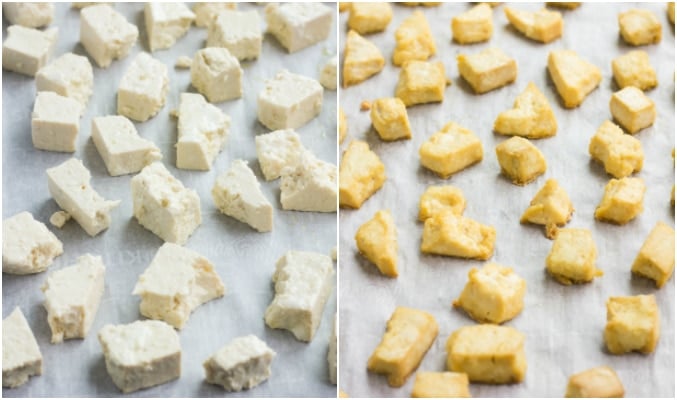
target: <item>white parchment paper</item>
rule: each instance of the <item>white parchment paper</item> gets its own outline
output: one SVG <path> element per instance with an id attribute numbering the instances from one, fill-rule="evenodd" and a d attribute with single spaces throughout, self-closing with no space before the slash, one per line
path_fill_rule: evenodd
<path id="1" fill-rule="evenodd" d="M 290 396 L 335 397 L 337 388 L 329 383 L 326 356 L 336 303 L 335 291 L 326 305 L 320 327 L 310 345 L 297 341 L 290 332 L 270 329 L 264 324 L 263 315 L 274 294 L 271 279 L 276 260 L 289 250 L 303 250 L 328 254 L 336 244 L 336 214 L 283 211 L 279 202 L 279 181 L 264 182 L 256 156 L 254 137 L 269 131 L 256 120 L 256 98 L 265 81 L 283 68 L 317 79 L 321 67 L 336 51 L 336 29 L 333 23 L 330 37 L 324 42 L 290 55 L 269 35 L 265 35 L 261 57 L 256 61 L 243 63 L 243 98 L 216 104 L 233 119 L 228 144 L 208 172 L 177 170 L 175 166 L 176 121 L 169 116 L 169 111 L 178 107 L 180 92 L 195 91 L 190 84 L 190 71 L 174 69 L 175 60 L 182 55 L 191 56 L 205 45 L 207 30 L 194 27 L 171 48 L 151 54 L 168 66 L 170 86 L 166 104 L 157 116 L 144 123 L 135 123 L 140 135 L 155 142 L 164 154 L 163 162 L 177 178 L 200 195 L 203 221 L 185 245 L 213 261 L 227 289 L 227 294 L 196 309 L 180 334 L 182 350 L 182 373 L 179 379 L 163 385 L 133 393 L 127 396 L 180 397 L 220 397 L 226 395 L 222 388 L 204 383 L 203 361 L 234 337 L 255 333 L 277 352 L 270 380 L 250 391 L 232 393 L 227 396 L 281 397 Z M 148 50 L 142 3 L 119 3 L 114 7 L 139 27 L 140 38 L 128 57 L 114 62 L 107 70 L 94 67 L 94 93 L 81 123 L 75 155 L 92 172 L 92 186 L 107 199 L 120 199 L 122 204 L 112 212 L 112 224 L 108 230 L 91 239 L 76 222 L 71 221 L 61 230 L 51 227 L 47 220 L 58 207 L 49 195 L 45 170 L 70 158 L 71 154 L 37 151 L 31 144 L 30 116 L 35 96 L 34 79 L 3 70 L 2 138 L 3 142 L 3 219 L 22 211 L 30 211 L 36 218 L 49 226 L 64 244 L 65 251 L 45 273 L 29 276 L 3 275 L 3 316 L 7 316 L 17 305 L 23 311 L 36 337 L 44 358 L 44 373 L 17 389 L 3 389 L 3 396 L 54 397 L 120 396 L 121 392 L 115 387 L 106 371 L 97 333 L 105 324 L 128 323 L 143 317 L 138 313 L 139 298 L 131 294 L 135 283 L 162 244 L 162 240 L 139 225 L 132 215 L 130 176 L 110 177 L 90 138 L 91 118 L 116 113 L 116 92 L 120 79 L 138 52 Z M 102 256 L 107 269 L 105 289 L 102 302 L 87 338 L 54 345 L 49 342 L 50 336 L 40 288 L 50 272 L 73 264 L 78 256 L 87 252 Z M 262 191 L 274 206 L 274 230 L 270 233 L 258 233 L 248 226 L 218 212 L 209 193 L 217 177 L 237 158 L 247 160 L 262 184 Z M 322 114 L 298 131 L 304 145 L 322 159 L 336 163 L 336 91 L 325 91 Z M 79 43 L 79 11 L 70 8 L 70 3 L 56 4 L 55 26 L 60 30 L 54 58 L 68 51 L 87 54 Z M 263 5 L 241 4 L 240 9 L 256 9 L 263 19 Z"/>
<path id="2" fill-rule="evenodd" d="M 389 144 L 380 141 L 370 125 L 369 113 L 359 111 L 360 101 L 393 96 L 399 71 L 391 62 L 396 27 L 415 9 L 394 5 L 394 18 L 385 32 L 367 36 L 381 49 L 388 63 L 382 72 L 369 80 L 340 92 L 341 105 L 348 119 L 348 137 L 341 147 L 343 151 L 352 139 L 366 140 L 386 165 L 387 180 L 384 186 L 358 210 L 340 210 L 340 388 L 355 397 L 409 397 L 414 381 L 413 374 L 402 388 L 390 388 L 384 377 L 366 371 L 367 360 L 384 333 L 385 324 L 397 305 L 427 310 L 438 319 L 440 333 L 417 371 L 442 371 L 446 369 L 445 341 L 455 329 L 475 323 L 461 311 L 452 309 L 451 302 L 459 296 L 471 267 L 480 267 L 484 262 L 420 254 L 422 224 L 417 219 L 419 197 L 429 185 L 452 184 L 462 189 L 467 200 L 466 216 L 497 228 L 497 238 L 492 261 L 511 267 L 528 282 L 523 312 L 507 324 L 526 334 L 527 375 L 521 384 L 495 386 L 471 384 L 472 397 L 563 397 L 569 375 L 599 365 L 613 366 L 624 384 L 627 397 L 674 397 L 675 356 L 674 349 L 674 277 L 659 291 L 650 281 L 630 276 L 630 266 L 643 242 L 658 220 L 674 226 L 674 215 L 670 205 L 670 193 L 674 180 L 672 153 L 675 132 L 674 103 L 675 37 L 666 13 L 666 4 L 584 4 L 578 9 L 564 12 L 564 36 L 548 45 L 530 41 L 509 26 L 502 5 L 494 9 L 494 35 L 488 43 L 464 46 L 451 42 L 450 19 L 470 7 L 468 3 L 446 3 L 438 7 L 423 8 L 435 37 L 438 53 L 431 59 L 442 61 L 454 85 L 447 87 L 443 103 L 408 108 L 414 138 Z M 636 134 L 642 143 L 645 155 L 644 169 L 637 175 L 647 183 L 643 214 L 623 227 L 597 222 L 592 216 L 610 176 L 588 156 L 589 139 L 604 120 L 611 118 L 608 103 L 616 88 L 611 71 L 612 59 L 632 49 L 618 37 L 617 13 L 634 7 L 652 10 L 661 22 L 663 38 L 658 45 L 643 46 L 658 74 L 659 86 L 647 94 L 657 105 L 658 116 L 654 125 Z M 590 284 L 565 287 L 546 275 L 544 261 L 552 245 L 539 226 L 519 224 L 519 219 L 534 195 L 548 178 L 556 178 L 572 199 L 576 211 L 567 226 L 591 229 L 598 251 L 597 265 L 605 274 Z M 531 80 L 543 91 L 553 107 L 559 126 L 556 137 L 534 141 L 549 162 L 547 172 L 525 188 L 513 185 L 500 174 L 494 147 L 507 138 L 492 133 L 493 122 L 500 112 L 509 108 Z M 655 293 L 661 314 L 661 337 L 655 353 L 614 356 L 606 352 L 602 336 L 607 317 L 605 303 L 608 297 Z M 485 160 L 445 180 L 420 166 L 418 150 L 423 141 L 451 120 L 472 130 L 482 139 Z M 564 109 L 546 70 L 548 52 L 557 49 L 572 49 L 602 69 L 603 80 L 578 109 Z M 357 228 L 381 209 L 391 209 L 398 231 L 400 276 L 395 280 L 383 276 L 357 252 L 354 237 Z M 475 95 L 459 75 L 455 57 L 460 53 L 475 53 L 492 45 L 501 48 L 518 62 L 518 78 L 513 84 L 483 95 Z M 348 13 L 339 16 L 340 40 L 345 38 Z M 511 4 L 517 9 L 538 10 L 543 4 Z"/>

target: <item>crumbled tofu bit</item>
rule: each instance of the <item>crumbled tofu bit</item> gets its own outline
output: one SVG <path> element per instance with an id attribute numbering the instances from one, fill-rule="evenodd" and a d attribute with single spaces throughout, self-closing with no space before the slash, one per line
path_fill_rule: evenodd
<path id="1" fill-rule="evenodd" d="M 360 110 L 363 111 L 369 111 L 371 108 L 371 102 L 367 100 L 365 100 L 360 103 Z"/>
<path id="2" fill-rule="evenodd" d="M 188 56 L 179 56 L 176 61 L 175 63 L 175 67 L 179 69 L 190 69 L 192 64 L 192 58 Z"/>
<path id="3" fill-rule="evenodd" d="M 68 213 L 64 211 L 57 211 L 51 215 L 50 220 L 49 220 L 52 225 L 60 229 L 65 225 L 65 223 L 71 219 L 71 215 Z"/>

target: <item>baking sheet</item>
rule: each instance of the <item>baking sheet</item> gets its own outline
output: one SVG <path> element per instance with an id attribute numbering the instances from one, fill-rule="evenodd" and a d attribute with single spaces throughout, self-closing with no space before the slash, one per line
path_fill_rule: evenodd
<path id="1" fill-rule="evenodd" d="M 174 176 L 200 194 L 203 222 L 185 245 L 212 260 L 226 287 L 227 294 L 196 309 L 180 334 L 182 349 L 182 374 L 179 380 L 126 395 L 141 397 L 222 397 L 225 393 L 222 388 L 204 383 L 203 361 L 234 337 L 254 333 L 277 352 L 270 380 L 251 390 L 227 395 L 235 397 L 281 397 L 290 396 L 335 397 L 337 388 L 329 383 L 326 357 L 336 304 L 335 290 L 327 302 L 320 327 L 310 345 L 297 341 L 289 331 L 266 328 L 263 315 L 274 294 L 271 282 L 276 260 L 289 250 L 303 250 L 328 254 L 336 244 L 336 215 L 331 213 L 311 213 L 283 211 L 279 202 L 279 181 L 265 182 L 259 169 L 254 142 L 255 135 L 269 132 L 256 119 L 256 98 L 265 81 L 283 68 L 318 79 L 321 66 L 336 52 L 336 27 L 334 23 L 328 40 L 290 55 L 269 35 L 265 35 L 260 60 L 243 63 L 243 98 L 217 104 L 232 120 L 229 141 L 209 172 L 179 170 L 175 168 L 176 121 L 169 116 L 170 110 L 177 108 L 180 92 L 195 91 L 190 85 L 190 71 L 174 69 L 175 60 L 181 55 L 191 56 L 205 44 L 207 29 L 194 27 L 170 49 L 154 52 L 153 56 L 168 65 L 170 86 L 166 104 L 157 116 L 144 123 L 135 123 L 140 135 L 157 143 L 164 156 L 163 162 Z M 75 156 L 82 160 L 92 173 L 92 186 L 107 199 L 121 199 L 121 205 L 113 211 L 111 227 L 96 237 L 90 238 L 76 222 L 71 221 L 61 230 L 51 227 L 47 219 L 58 209 L 48 192 L 45 170 L 70 158 L 71 154 L 40 151 L 33 148 L 30 137 L 30 117 L 35 94 L 34 79 L 3 70 L 3 219 L 25 210 L 50 227 L 64 244 L 64 252 L 48 270 L 53 271 L 73 264 L 79 255 L 88 252 L 102 256 L 107 269 L 105 289 L 102 302 L 87 338 L 52 345 L 40 288 L 50 272 L 29 276 L 3 275 L 3 316 L 7 316 L 16 306 L 21 307 L 36 337 L 44 358 L 44 373 L 17 389 L 2 389 L 3 396 L 42 396 L 109 397 L 122 395 L 108 376 L 96 334 L 105 324 L 128 323 L 141 318 L 138 310 L 140 297 L 131 295 L 134 284 L 162 244 L 162 240 L 139 225 L 132 215 L 130 176 L 110 177 L 90 138 L 91 118 L 116 113 L 116 88 L 122 76 L 138 51 L 148 51 L 142 3 L 119 3 L 114 7 L 139 27 L 140 38 L 128 57 L 114 62 L 107 70 L 94 67 L 94 93 L 81 123 Z M 264 194 L 274 206 L 274 230 L 270 233 L 258 233 L 246 225 L 219 213 L 213 203 L 210 192 L 216 177 L 238 158 L 247 160 L 261 182 Z M 321 159 L 336 163 L 336 91 L 325 91 L 322 114 L 298 131 L 302 142 Z M 70 3 L 56 4 L 55 26 L 60 30 L 54 58 L 68 51 L 86 54 L 79 42 L 79 11 L 70 8 Z M 241 4 L 239 9 L 258 9 L 263 21 L 263 5 Z"/>
<path id="2" fill-rule="evenodd" d="M 412 375 L 402 388 L 390 388 L 384 377 L 366 371 L 367 360 L 382 337 L 385 324 L 396 306 L 408 306 L 432 312 L 440 326 L 439 334 L 417 371 L 445 371 L 447 337 L 455 330 L 475 322 L 450 306 L 465 285 L 468 271 L 484 262 L 420 254 L 419 249 L 423 225 L 417 219 L 419 197 L 429 185 L 450 184 L 461 188 L 468 202 L 464 215 L 497 228 L 497 240 L 491 261 L 513 267 L 527 282 L 524 311 L 505 325 L 515 327 L 526 335 L 527 374 L 524 383 L 498 386 L 471 384 L 472 397 L 563 397 L 569 375 L 604 364 L 614 367 L 625 387 L 627 397 L 674 397 L 675 356 L 674 349 L 674 277 L 660 291 L 648 280 L 631 277 L 630 267 L 642 243 L 658 220 L 674 226 L 674 215 L 670 205 L 670 192 L 675 178 L 671 153 L 674 146 L 674 83 L 675 37 L 666 13 L 666 4 L 584 4 L 578 9 L 564 12 L 564 37 L 546 45 L 530 41 L 509 27 L 502 5 L 494 9 L 494 35 L 488 43 L 464 46 L 451 42 L 450 19 L 470 7 L 467 3 L 444 4 L 439 7 L 417 8 L 424 12 L 434 34 L 438 52 L 432 59 L 442 61 L 453 84 L 446 89 L 444 103 L 417 106 L 407 109 L 414 138 L 393 143 L 381 142 L 370 126 L 369 113 L 359 111 L 360 101 L 393 96 L 399 70 L 391 64 L 395 29 L 415 9 L 393 5 L 394 18 L 385 32 L 367 36 L 381 49 L 387 61 L 383 71 L 369 80 L 340 92 L 340 102 L 348 120 L 348 137 L 340 147 L 343 152 L 352 138 L 366 140 L 385 164 L 387 180 L 384 186 L 358 210 L 340 210 L 340 229 L 340 388 L 355 397 L 409 397 L 414 380 Z M 610 118 L 608 102 L 616 88 L 611 74 L 611 60 L 632 49 L 618 37 L 617 14 L 633 7 L 653 10 L 662 24 L 663 40 L 657 45 L 643 46 L 658 74 L 659 86 L 647 93 L 656 103 L 658 114 L 655 124 L 635 135 L 642 143 L 645 154 L 644 168 L 638 175 L 647 185 L 643 214 L 623 227 L 594 221 L 593 214 L 610 177 L 588 155 L 589 140 L 603 120 Z M 597 264 L 606 274 L 587 285 L 562 286 L 546 275 L 544 261 L 552 245 L 540 226 L 519 224 L 519 217 L 548 178 L 556 178 L 569 194 L 576 210 L 567 227 L 590 228 L 598 249 Z M 548 172 L 526 187 L 514 186 L 501 176 L 494 148 L 506 138 L 491 132 L 497 114 L 509 108 L 531 80 L 544 92 L 554 109 L 559 126 L 557 136 L 532 142 L 544 153 L 548 163 Z M 603 332 L 606 321 L 605 300 L 610 296 L 644 294 L 655 293 L 661 314 L 661 338 L 654 354 L 612 356 L 604 351 Z M 423 141 L 451 120 L 472 130 L 481 138 L 484 148 L 484 161 L 444 180 L 420 166 L 418 150 Z M 555 49 L 572 49 L 602 69 L 603 79 L 599 88 L 590 94 L 578 109 L 564 109 L 546 71 L 547 53 Z M 358 254 L 353 237 L 358 227 L 381 209 L 391 209 L 398 232 L 400 276 L 395 280 L 380 275 L 375 267 Z M 495 45 L 518 61 L 518 78 L 513 84 L 483 95 L 475 95 L 459 75 L 455 57 L 460 53 L 474 53 Z M 339 16 L 340 41 L 345 38 L 348 12 Z M 513 4 L 516 9 L 538 10 L 543 4 Z"/>

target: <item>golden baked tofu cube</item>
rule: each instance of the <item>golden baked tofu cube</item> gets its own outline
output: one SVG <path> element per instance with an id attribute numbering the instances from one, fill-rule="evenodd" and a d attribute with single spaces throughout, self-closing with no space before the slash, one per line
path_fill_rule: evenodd
<path id="1" fill-rule="evenodd" d="M 380 98 L 371 103 L 371 111 L 370 116 L 374 128 L 382 140 L 391 141 L 402 139 L 411 139 L 411 130 L 405 104 L 400 98 Z"/>
<path id="2" fill-rule="evenodd" d="M 557 234 L 550 252 L 546 259 L 546 269 L 552 275 L 555 280 L 564 285 L 568 285 L 589 282 L 595 278 L 603 275 L 603 271 L 596 267 L 597 250 L 590 230 L 569 228 L 570 229 L 560 229 Z"/>
<path id="3" fill-rule="evenodd" d="M 453 40 L 460 44 L 469 44 L 483 42 L 489 40 L 493 33 L 493 14 L 491 6 L 484 3 L 480 3 L 468 10 L 452 18 L 451 25 Z"/>
<path id="4" fill-rule="evenodd" d="M 480 323 L 489 323 L 500 324 L 517 316 L 523 310 L 523 300 L 527 283 L 510 268 L 494 263 L 488 263 L 480 269 L 474 268 L 468 273 L 468 280 L 459 298 L 453 302 L 453 306 L 462 308 L 471 318 Z"/>
<path id="5" fill-rule="evenodd" d="M 366 142 L 355 140 L 350 142 L 347 149 L 344 153 L 340 164 L 339 173 L 339 203 L 341 207 L 360 208 L 363 203 L 377 191 L 382 187 L 386 179 L 385 171 L 385 167 L 378 156 L 371 150 Z"/>
<path id="6" fill-rule="evenodd" d="M 535 12 L 512 9 L 507 6 L 503 9 L 508 20 L 515 29 L 531 39 L 539 42 L 548 43 L 562 36 L 563 22 L 561 13 L 554 11 L 550 11 L 545 8 Z"/>
<path id="7" fill-rule="evenodd" d="M 397 66 L 403 66 L 405 62 L 414 60 L 425 61 L 436 53 L 436 48 L 432 34 L 426 18 L 422 12 L 417 10 L 404 20 L 395 32 L 396 46 L 393 53 L 393 63 Z"/>
<path id="8" fill-rule="evenodd" d="M 610 297 L 607 301 L 607 322 L 604 332 L 604 338 L 608 350 L 613 354 L 621 354 L 634 351 L 645 353 L 650 353 L 654 351 L 660 335 L 660 320 L 658 308 L 654 295 L 638 295 L 623 297 Z"/>
<path id="9" fill-rule="evenodd" d="M 630 175 L 634 172 L 638 172 L 642 170 L 644 158 L 643 149 L 640 141 L 632 136 L 624 134 L 621 128 L 614 124 L 609 120 L 605 120 L 591 139 L 589 146 L 589 153 L 592 158 L 603 164 L 606 172 L 617 178 L 622 178 Z"/>
<path id="10" fill-rule="evenodd" d="M 539 190 L 522 216 L 520 222 L 523 223 L 529 222 L 530 223 L 544 225 L 546 237 L 553 239 L 557 233 L 557 227 L 565 225 L 570 220 L 574 210 L 573 206 L 569 197 L 563 188 L 561 188 L 556 180 L 551 178 L 547 180 L 544 186 Z"/>
<path id="11" fill-rule="evenodd" d="M 348 31 L 344 53 L 343 78 L 343 86 L 346 87 L 360 83 L 381 71 L 385 64 L 385 60 L 380 51 L 373 43 L 359 35 L 356 31 Z"/>
<path id="12" fill-rule="evenodd" d="M 675 264 L 675 232 L 673 228 L 662 222 L 658 222 L 654 227 L 640 249 L 632 265 L 632 272 L 638 275 L 646 277 L 655 281 L 656 286 L 660 288 L 669 280 L 673 273 Z"/>
<path id="13" fill-rule="evenodd" d="M 572 10 L 577 8 L 583 3 L 579 2 L 546 2 L 547 6 L 555 7 Z"/>
<path id="14" fill-rule="evenodd" d="M 463 373 L 449 372 L 418 372 L 415 377 L 415 380 L 411 396 L 413 398 L 468 398 L 472 397 L 469 391 L 469 382 L 467 374 Z"/>
<path id="15" fill-rule="evenodd" d="M 642 90 L 647 90 L 657 86 L 657 78 L 656 73 L 650 63 L 648 54 L 644 51 L 640 50 L 635 50 L 618 57 L 612 61 L 612 67 L 614 79 L 620 88 L 624 88 L 630 86 L 634 86 Z"/>
<path id="16" fill-rule="evenodd" d="M 483 260 L 489 259 L 493 254 L 496 235 L 496 229 L 492 226 L 484 225 L 469 218 L 455 215 L 450 212 L 443 212 L 426 219 L 424 225 L 421 247 L 421 252 L 440 255 Z"/>
<path id="17" fill-rule="evenodd" d="M 667 7 L 667 11 L 669 20 L 670 20 L 673 25 L 675 24 L 675 2 L 668 2 Z"/>
<path id="18" fill-rule="evenodd" d="M 620 33 L 625 42 L 635 46 L 651 44 L 660 42 L 662 33 L 661 30 L 661 25 L 657 17 L 651 11 L 642 9 L 631 9 L 618 15 L 618 20 Z"/>
<path id="19" fill-rule="evenodd" d="M 471 382 L 501 384 L 524 381 L 527 365 L 524 347 L 524 335 L 514 328 L 489 324 L 478 325 L 462 327 L 451 334 L 446 343 L 447 357 L 447 367 L 450 371 L 459 372 L 465 372 Z"/>
<path id="20" fill-rule="evenodd" d="M 398 248 L 397 239 L 397 234 L 393 218 L 391 214 L 388 210 L 379 210 L 374 217 L 359 227 L 355 235 L 355 239 L 359 252 L 375 265 L 383 275 L 394 277 L 398 277 L 397 264 L 397 252 Z"/>
<path id="21" fill-rule="evenodd" d="M 565 397 L 570 398 L 621 398 L 625 396 L 624 388 L 619 378 L 614 370 L 606 365 L 600 367 L 592 368 L 573 375 L 569 379 Z"/>
<path id="22" fill-rule="evenodd" d="M 384 31 L 392 19 L 393 12 L 390 4 L 386 2 L 354 2 L 351 7 L 348 22 L 348 27 L 362 35 Z"/>
<path id="23" fill-rule="evenodd" d="M 480 139 L 471 131 L 454 122 L 450 122 L 424 142 L 419 149 L 421 164 L 434 172 L 442 178 L 448 178 L 455 173 L 483 160 L 483 148 Z"/>
<path id="24" fill-rule="evenodd" d="M 462 192 L 459 188 L 449 185 L 445 186 L 432 186 L 428 187 L 421 197 L 419 204 L 419 220 L 424 221 L 434 215 L 446 212 L 450 212 L 456 215 L 462 215 L 466 205 L 466 201 Z"/>
<path id="25" fill-rule="evenodd" d="M 409 376 L 418 366 L 438 334 L 438 325 L 433 315 L 423 311 L 405 307 L 397 307 L 387 323 L 386 331 L 381 341 L 368 360 L 368 370 L 379 374 L 387 375 L 389 385 L 395 387 L 401 387 Z"/>
<path id="26" fill-rule="evenodd" d="M 342 143 L 346 137 L 348 125 L 347 127 L 347 120 L 342 108 L 339 108 L 339 143 Z"/>
<path id="27" fill-rule="evenodd" d="M 611 179 L 605 187 L 603 198 L 595 211 L 595 219 L 602 221 L 610 222 L 623 225 L 633 219 L 643 211 L 643 202 L 646 189 L 644 182 L 641 178 L 633 178 L 628 177 L 619 179 Z"/>
<path id="28" fill-rule="evenodd" d="M 601 72 L 599 68 L 581 58 L 573 50 L 558 50 L 549 52 L 547 69 L 566 108 L 574 108 L 580 105 L 589 93 L 597 87 L 601 81 Z"/>
<path id="29" fill-rule="evenodd" d="M 511 83 L 517 78 L 517 65 L 515 60 L 506 55 L 503 51 L 497 48 L 488 48 L 478 53 L 470 55 L 461 54 L 457 56 L 457 62 L 459 71 L 462 77 L 466 80 L 476 93 L 481 94 L 501 87 Z"/>
<path id="30" fill-rule="evenodd" d="M 504 135 L 513 135 L 520 136 L 532 139 L 538 139 L 553 136 L 556 134 L 558 126 L 554 113 L 546 97 L 537 87 L 533 82 L 530 82 L 525 90 L 516 98 L 512 109 L 500 113 L 494 123 L 494 132 Z"/>
<path id="31" fill-rule="evenodd" d="M 396 97 L 400 98 L 407 107 L 414 105 L 435 102 L 442 102 L 444 98 L 444 91 L 446 87 L 446 78 L 444 66 L 441 62 L 410 61 L 405 63 L 400 72 L 398 82 L 396 88 Z"/>
<path id="32" fill-rule="evenodd" d="M 656 117 L 656 112 L 655 103 L 649 98 L 639 89 L 633 86 L 629 86 L 613 94 L 610 101 L 610 111 L 616 121 L 627 131 L 632 134 L 652 125 Z"/>
<path id="33" fill-rule="evenodd" d="M 546 171 L 547 165 L 545 158 L 539 149 L 528 140 L 521 137 L 515 136 L 503 142 L 496 147 L 496 155 L 503 174 L 510 178 L 513 184 L 520 185 L 524 185 L 531 182 Z"/>

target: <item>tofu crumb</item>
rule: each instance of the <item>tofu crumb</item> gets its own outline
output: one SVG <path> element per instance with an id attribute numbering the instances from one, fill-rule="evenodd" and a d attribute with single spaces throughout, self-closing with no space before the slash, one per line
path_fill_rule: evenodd
<path id="1" fill-rule="evenodd" d="M 52 225 L 60 229 L 64 226 L 67 221 L 71 219 L 71 215 L 68 212 L 64 211 L 57 211 L 51 215 L 50 220 L 49 220 Z"/>
<path id="2" fill-rule="evenodd" d="M 179 114 L 179 113 L 178 109 L 171 109 L 169 113 L 170 117 L 174 118 L 178 118 Z"/>
<path id="3" fill-rule="evenodd" d="M 192 65 L 192 58 L 191 58 L 187 56 L 182 56 L 178 57 L 175 64 L 175 68 L 180 69 L 190 69 Z"/>
<path id="4" fill-rule="evenodd" d="M 365 100 L 361 102 L 360 106 L 360 110 L 363 111 L 369 111 L 371 108 L 371 102 L 366 100 Z"/>

